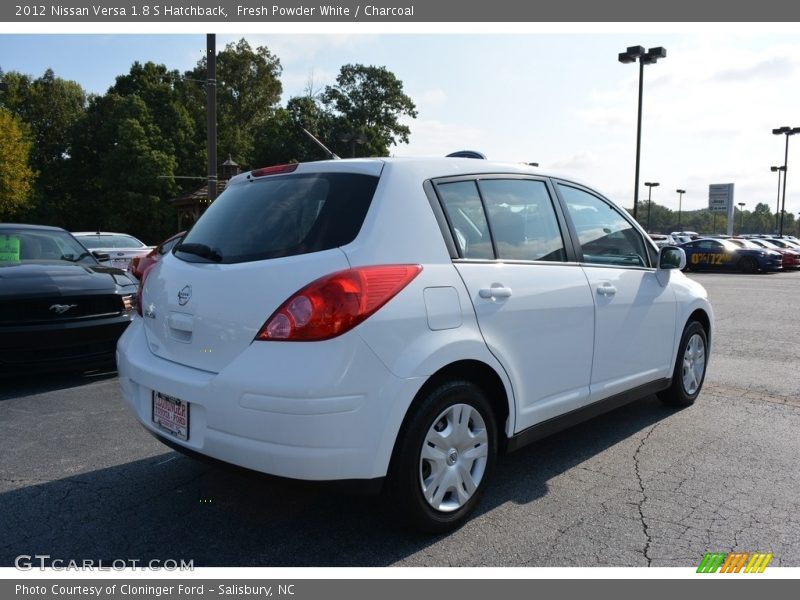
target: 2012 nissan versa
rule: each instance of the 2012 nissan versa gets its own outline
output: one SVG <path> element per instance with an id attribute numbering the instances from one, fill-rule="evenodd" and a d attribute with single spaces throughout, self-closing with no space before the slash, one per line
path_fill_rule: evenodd
<path id="1" fill-rule="evenodd" d="M 667 403 L 690 406 L 701 392 L 713 336 L 713 314 L 704 288 L 680 273 L 687 260 L 679 247 L 657 249 L 629 215 L 599 193 L 579 183 L 526 166 L 462 158 L 416 159 L 383 158 L 327 161 L 264 168 L 235 177 L 175 249 L 147 272 L 140 285 L 139 315 L 120 339 L 117 355 L 122 393 L 144 427 L 171 446 L 273 475 L 306 480 L 346 480 L 379 485 L 419 529 L 442 532 L 462 525 L 481 498 L 499 454 L 653 392 Z"/>

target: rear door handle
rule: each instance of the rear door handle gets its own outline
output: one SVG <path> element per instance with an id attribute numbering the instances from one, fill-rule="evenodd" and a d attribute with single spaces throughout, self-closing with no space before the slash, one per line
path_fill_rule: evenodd
<path id="1" fill-rule="evenodd" d="M 597 294 L 604 296 L 612 296 L 616 294 L 617 290 L 618 289 L 611 284 L 607 282 L 600 284 L 597 288 Z"/>
<path id="2" fill-rule="evenodd" d="M 511 288 L 505 287 L 499 284 L 495 284 L 488 288 L 483 288 L 479 290 L 479 297 L 487 299 L 500 299 L 509 298 L 512 294 Z"/>

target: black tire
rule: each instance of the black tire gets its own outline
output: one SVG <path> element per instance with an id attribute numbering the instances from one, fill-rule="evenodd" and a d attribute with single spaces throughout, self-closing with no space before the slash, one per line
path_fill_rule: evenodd
<path id="1" fill-rule="evenodd" d="M 743 257 L 739 263 L 739 267 L 743 272 L 748 273 L 757 273 L 759 269 L 756 259 L 749 257 Z"/>
<path id="2" fill-rule="evenodd" d="M 671 386 L 658 394 L 659 399 L 666 404 L 685 407 L 693 404 L 701 391 L 707 369 L 708 353 L 708 347 L 707 334 L 702 324 L 697 321 L 690 321 L 684 329 L 679 346 L 672 378 Z M 698 379 L 694 365 L 698 364 L 697 358 L 692 359 L 686 355 L 690 354 L 690 342 L 695 344 L 699 341 L 702 346 L 702 372 Z M 694 376 L 688 374 L 689 369 L 693 370 Z M 688 366 L 685 362 L 685 356 L 689 362 Z"/>
<path id="3" fill-rule="evenodd" d="M 496 417 L 483 391 L 477 385 L 465 380 L 450 380 L 437 385 L 428 391 L 411 413 L 398 438 L 387 488 L 394 505 L 402 512 L 410 525 L 419 530 L 430 533 L 444 533 L 460 527 L 478 504 L 494 471 L 498 447 Z M 462 482 L 463 496 L 452 492 L 443 492 L 440 505 L 445 509 L 436 508 L 433 504 L 438 503 L 436 490 L 452 489 L 456 481 L 470 483 L 471 491 Z M 475 436 L 467 441 L 469 449 L 457 442 L 456 418 L 466 418 L 461 436 Z M 442 439 L 442 449 L 426 441 L 441 427 L 442 432 L 452 432 Z M 440 460 L 424 460 L 421 452 L 428 447 L 439 451 Z M 423 490 L 427 480 L 431 501 L 427 500 Z M 485 458 L 471 458 L 485 451 Z M 469 475 L 469 482 L 465 479 L 462 475 Z M 478 477 L 477 486 L 473 480 Z"/>

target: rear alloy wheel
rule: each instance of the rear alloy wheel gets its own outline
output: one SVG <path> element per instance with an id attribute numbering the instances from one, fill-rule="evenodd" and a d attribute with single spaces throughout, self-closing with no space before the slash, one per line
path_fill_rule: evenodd
<path id="1" fill-rule="evenodd" d="M 742 271 L 748 273 L 754 273 L 758 272 L 758 263 L 754 258 L 750 257 L 743 257 L 739 263 L 739 266 Z"/>
<path id="2" fill-rule="evenodd" d="M 424 531 L 438 533 L 452 530 L 460 526 L 478 503 L 493 470 L 497 452 L 497 436 L 494 414 L 482 390 L 469 381 L 457 380 L 444 383 L 429 392 L 410 419 L 403 438 L 398 441 L 398 452 L 391 477 L 391 493 L 399 503 L 402 510 L 415 527 Z"/>
<path id="3" fill-rule="evenodd" d="M 672 380 L 671 387 L 657 395 L 664 403 L 680 406 L 691 406 L 699 394 L 703 384 L 706 371 L 707 359 L 707 334 L 702 325 L 696 321 L 691 321 L 686 327 L 682 336 Z"/>

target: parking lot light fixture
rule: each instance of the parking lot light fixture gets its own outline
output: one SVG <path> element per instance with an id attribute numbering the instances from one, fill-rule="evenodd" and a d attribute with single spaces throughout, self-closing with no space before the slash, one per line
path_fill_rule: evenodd
<path id="1" fill-rule="evenodd" d="M 679 195 L 679 199 L 678 222 L 678 229 L 680 232 L 681 228 L 681 217 L 682 199 L 682 195 L 686 193 L 686 191 L 682 189 L 676 189 L 676 191 Z"/>
<path id="2" fill-rule="evenodd" d="M 777 197 L 775 219 L 776 219 L 775 226 L 775 231 L 777 231 L 779 224 L 778 222 L 780 210 L 781 186 L 781 172 L 785 170 L 785 166 L 771 166 L 770 168 L 772 172 L 778 172 L 778 184 Z"/>
<path id="3" fill-rule="evenodd" d="M 665 48 L 661 47 L 655 47 L 645 51 L 644 46 L 631 46 L 626 49 L 626 51 L 618 54 L 618 59 L 620 63 L 627 64 L 634 62 L 638 59 L 639 63 L 638 104 L 637 131 L 634 195 L 633 216 L 637 220 L 638 210 L 639 173 L 640 167 L 641 143 L 642 113 L 643 85 L 643 75 L 644 65 L 649 64 L 655 64 L 658 60 L 666 57 L 667 53 Z"/>
<path id="4" fill-rule="evenodd" d="M 648 205 L 647 228 L 647 232 L 650 233 L 650 225 L 651 221 L 650 217 L 651 213 L 651 207 L 652 187 L 658 187 L 661 183 L 653 182 L 646 182 L 643 184 L 649 188 L 648 195 Z"/>
<path id="5" fill-rule="evenodd" d="M 781 203 L 780 217 L 778 233 L 778 237 L 782 237 L 783 231 L 783 224 L 784 220 L 783 215 L 785 211 L 786 189 L 788 170 L 788 154 L 789 136 L 800 133 L 800 127 L 795 127 L 784 126 L 773 129 L 772 132 L 775 135 L 786 135 L 785 152 L 785 160 L 782 168 L 784 172 L 783 183 L 783 191 Z"/>
<path id="6" fill-rule="evenodd" d="M 738 204 L 740 212 L 740 230 L 739 234 L 742 235 L 743 233 L 743 224 L 744 210 L 745 204 L 744 202 L 740 202 L 736 204 Z"/>

